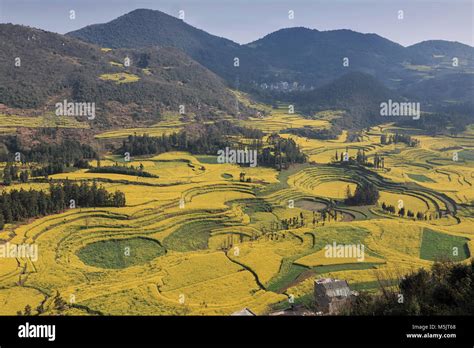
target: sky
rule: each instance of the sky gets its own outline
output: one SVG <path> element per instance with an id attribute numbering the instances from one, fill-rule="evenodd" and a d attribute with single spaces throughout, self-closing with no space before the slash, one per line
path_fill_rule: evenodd
<path id="1" fill-rule="evenodd" d="M 26 25 L 62 34 L 92 24 L 107 22 L 135 9 L 144 8 L 159 10 L 177 17 L 180 10 L 184 11 L 185 22 L 215 35 L 224 37 L 242 44 L 252 42 L 278 29 L 300 26 L 320 30 L 349 29 L 364 33 L 375 33 L 405 46 L 427 40 L 437 39 L 461 42 L 474 46 L 474 0 L 0 0 L 0 22 Z M 75 19 L 70 18 L 70 10 L 75 10 Z M 293 11 L 295 18 L 289 18 L 289 11 Z M 399 11 L 403 11 L 403 18 L 399 19 Z"/>

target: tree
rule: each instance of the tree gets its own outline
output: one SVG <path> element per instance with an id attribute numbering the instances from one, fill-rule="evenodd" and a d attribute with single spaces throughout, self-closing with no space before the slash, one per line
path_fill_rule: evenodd
<path id="1" fill-rule="evenodd" d="M 345 200 L 345 203 L 349 205 L 372 205 L 376 204 L 380 196 L 379 192 L 375 185 L 369 182 L 364 182 L 358 185 L 353 196 Z"/>
<path id="2" fill-rule="evenodd" d="M 146 52 L 147 53 L 142 53 L 139 58 L 137 62 L 137 66 L 140 68 L 145 69 L 147 68 L 149 64 L 149 60 L 151 59 L 150 53 Z"/>
<path id="3" fill-rule="evenodd" d="M 24 311 L 24 315 L 27 316 L 31 316 L 32 312 L 31 313 L 32 309 L 30 305 L 26 305 Z"/>
<path id="4" fill-rule="evenodd" d="M 408 316 L 421 315 L 425 316 L 444 315 L 474 315 L 474 303 L 471 298 L 474 291 L 474 259 L 468 264 L 461 264 L 448 261 L 433 263 L 431 270 L 421 269 L 399 278 L 395 287 L 380 281 L 380 291 L 376 293 L 369 293 L 361 292 L 348 308 L 345 314 L 354 315 L 399 315 Z M 399 301 L 401 294 L 404 301 Z"/>
<path id="5" fill-rule="evenodd" d="M 349 185 L 347 185 L 346 190 L 346 194 L 345 192 L 346 198 L 346 200 L 350 200 L 352 197 L 352 193 Z"/>
<path id="6" fill-rule="evenodd" d="M 26 171 L 22 171 L 20 174 L 20 180 L 23 184 L 24 183 L 28 182 L 29 176 L 28 172 Z"/>
<path id="7" fill-rule="evenodd" d="M 12 181 L 12 178 L 9 166 L 7 165 L 4 170 L 3 179 L 3 181 L 4 185 L 8 186 L 11 185 Z"/>
<path id="8" fill-rule="evenodd" d="M 54 299 L 54 309 L 58 310 L 59 311 L 64 311 L 68 307 L 67 303 L 61 296 L 58 291 Z"/>
<path id="9" fill-rule="evenodd" d="M 400 217 L 404 217 L 405 215 L 405 208 L 403 207 L 399 209 L 398 214 Z"/>

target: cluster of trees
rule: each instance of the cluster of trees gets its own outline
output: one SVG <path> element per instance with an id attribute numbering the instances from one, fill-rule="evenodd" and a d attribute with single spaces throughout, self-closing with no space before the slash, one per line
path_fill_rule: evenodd
<path id="1" fill-rule="evenodd" d="M 367 163 L 367 157 L 365 153 L 365 150 L 358 149 L 356 157 L 356 163 L 363 165 L 366 165 Z"/>
<path id="2" fill-rule="evenodd" d="M 367 156 L 366 156 L 364 148 L 363 150 L 359 149 L 358 148 L 357 153 L 355 158 L 350 156 L 348 147 L 346 147 L 346 151 L 339 154 L 337 150 L 336 149 L 335 156 L 335 161 L 338 162 L 346 162 L 352 164 L 358 164 L 366 166 L 369 165 Z"/>
<path id="3" fill-rule="evenodd" d="M 60 144 L 50 143 L 40 143 L 30 148 L 23 145 L 17 136 L 7 137 L 4 142 L 9 153 L 1 154 L 0 157 L 0 161 L 5 162 L 19 162 L 26 163 L 30 162 L 41 163 L 54 163 L 58 162 L 68 167 L 73 165 L 80 160 L 97 158 L 97 153 L 90 145 L 82 144 L 76 140 L 70 139 L 64 139 Z M 20 154 L 19 161 L 15 154 Z"/>
<path id="4" fill-rule="evenodd" d="M 16 166 L 8 162 L 3 171 L 3 184 L 7 186 L 11 185 L 13 181 L 19 181 L 23 183 L 28 182 L 29 178 L 29 174 L 28 171 L 20 171 L 20 169 Z"/>
<path id="5" fill-rule="evenodd" d="M 96 152 L 90 145 L 82 144 L 75 140 L 67 139 L 58 144 L 52 143 L 44 143 L 38 144 L 30 148 L 23 145 L 17 136 L 12 137 L 8 137 L 3 141 L 8 151 L 0 155 L 0 161 L 8 163 L 3 173 L 3 181 L 4 185 L 10 185 L 13 181 L 27 182 L 30 175 L 34 177 L 51 175 L 65 172 L 67 167 L 86 168 L 90 167 L 88 161 L 99 157 Z M 20 171 L 16 164 L 27 164 L 30 163 L 38 163 L 42 166 L 32 168 L 30 172 L 26 171 Z"/>
<path id="6" fill-rule="evenodd" d="M 57 292 L 54 298 L 51 309 L 57 313 L 63 312 L 73 306 L 64 300 L 61 296 L 59 292 Z M 19 310 L 16 314 L 18 316 L 31 316 L 35 314 L 40 315 L 46 312 L 46 308 L 44 307 L 45 303 L 41 302 L 35 309 L 35 310 L 28 304 L 25 306 L 24 311 Z"/>
<path id="7" fill-rule="evenodd" d="M 73 201 L 75 207 L 121 207 L 125 206 L 126 201 L 124 193 L 118 190 L 114 193 L 110 193 L 104 188 L 98 185 L 94 182 L 90 185 L 84 182 L 79 184 L 67 180 L 62 183 L 55 184 L 51 183 L 48 192 L 35 190 L 31 189 L 27 191 L 23 189 L 18 190 L 4 191 L 0 197 L 0 229 L 3 229 L 5 223 L 10 223 L 20 221 L 31 218 L 50 214 L 59 213 L 70 207 Z"/>
<path id="8" fill-rule="evenodd" d="M 438 218 L 441 218 L 441 213 L 435 213 L 434 216 L 431 214 L 426 214 L 422 212 L 416 212 L 416 214 L 412 211 L 403 207 L 398 209 L 394 207 L 396 206 L 391 205 L 387 205 L 384 201 L 381 206 L 383 210 L 390 213 L 395 215 L 396 214 L 400 217 L 404 217 L 415 218 L 418 220 L 430 220 Z"/>
<path id="9" fill-rule="evenodd" d="M 64 164 L 60 162 L 54 162 L 38 168 L 34 168 L 31 170 L 31 174 L 33 177 L 37 177 L 42 176 L 47 177 L 54 174 L 63 173 L 65 169 Z"/>
<path id="10" fill-rule="evenodd" d="M 324 226 L 325 222 L 338 221 L 340 214 L 337 210 L 326 209 L 321 212 L 317 213 L 313 210 L 312 221 L 313 228 L 321 222 Z M 304 216 L 302 212 L 300 212 L 299 216 L 295 216 L 287 219 L 280 220 L 280 223 L 283 229 L 287 229 L 294 228 L 304 227 L 307 223 Z"/>
<path id="11" fill-rule="evenodd" d="M 354 194 L 352 195 L 349 185 L 348 187 L 347 185 L 345 204 L 350 205 L 372 205 L 376 204 L 380 196 L 379 192 L 376 186 L 370 182 L 364 181 L 359 186 L 358 184 Z"/>
<path id="12" fill-rule="evenodd" d="M 354 315 L 423 315 L 427 316 L 436 315 L 474 315 L 474 307 L 474 260 L 469 264 L 457 264 L 447 261 L 437 262 L 432 265 L 431 270 L 420 269 L 417 271 L 399 278 L 398 289 L 394 289 L 380 281 L 380 292 L 376 294 L 362 292 L 356 297 L 347 310 L 347 314 Z"/>
<path id="13" fill-rule="evenodd" d="M 304 216 L 302 212 L 300 212 L 299 216 L 295 216 L 287 219 L 282 219 L 280 222 L 282 226 L 282 228 L 286 230 L 291 228 L 295 228 L 302 227 L 305 225 L 305 221 Z"/>
<path id="14" fill-rule="evenodd" d="M 383 170 L 385 167 L 385 161 L 384 157 L 381 156 L 377 154 L 375 154 L 374 157 L 374 162 L 373 164 L 374 168 L 378 169 L 382 168 Z"/>
<path id="15" fill-rule="evenodd" d="M 206 154 L 215 155 L 218 151 L 227 147 L 232 147 L 232 140 L 228 136 L 238 136 L 253 140 L 248 148 L 257 149 L 257 161 L 258 165 L 273 167 L 280 169 L 288 168 L 290 164 L 297 163 L 304 163 L 307 159 L 294 140 L 281 137 L 276 133 L 269 136 L 267 144 L 263 144 L 262 139 L 263 135 L 262 131 L 233 125 L 227 121 L 221 121 L 211 125 L 207 125 L 203 128 L 195 132 L 185 130 L 175 133 L 158 137 L 131 135 L 124 141 L 122 147 L 116 152 L 121 154 L 129 152 L 132 156 L 155 154 L 178 150 L 190 152 L 194 154 Z"/>
<path id="16" fill-rule="evenodd" d="M 144 167 L 142 163 L 136 168 L 132 164 L 130 167 L 126 166 L 120 166 L 116 164 L 112 166 L 100 166 L 89 169 L 88 172 L 93 173 L 109 173 L 127 175 L 142 177 L 158 178 L 158 176 L 145 171 L 144 172 Z"/>
<path id="17" fill-rule="evenodd" d="M 339 154 L 337 149 L 334 156 L 336 162 L 342 162 L 352 164 L 357 164 L 362 165 L 368 167 L 373 167 L 377 169 L 380 168 L 385 168 L 385 158 L 377 154 L 374 155 L 374 163 L 369 162 L 364 149 L 357 149 L 357 153 L 355 158 L 349 156 L 349 151 L 347 147 L 345 152 Z"/>
<path id="18" fill-rule="evenodd" d="M 327 209 L 325 210 L 323 210 L 320 214 L 321 220 L 323 224 L 326 222 L 337 221 L 340 215 L 337 210 Z M 319 220 L 317 219 L 316 218 L 315 212 L 313 212 L 313 227 L 315 224 L 319 224 Z"/>
<path id="19" fill-rule="evenodd" d="M 301 128 L 290 128 L 283 130 L 283 133 L 292 134 L 311 139 L 328 140 L 338 139 L 337 138 L 341 132 L 339 128 L 335 126 L 330 128 L 318 129 L 307 126 Z"/>
<path id="20" fill-rule="evenodd" d="M 31 168 L 30 171 L 26 170 L 22 170 L 14 163 L 7 163 L 4 169 L 3 174 L 3 184 L 7 186 L 11 185 L 14 182 L 19 182 L 24 183 L 28 182 L 30 177 L 40 177 L 42 176 L 47 177 L 51 175 L 65 172 L 66 168 L 64 164 L 58 161 L 44 165 L 44 166 L 35 168 Z M 89 168 L 88 160 L 79 160 L 74 163 L 74 167 L 79 168 Z"/>
<path id="21" fill-rule="evenodd" d="M 216 154 L 218 150 L 232 145 L 228 136 L 238 136 L 249 139 L 260 139 L 263 135 L 262 131 L 235 125 L 228 121 L 220 121 L 213 124 L 208 124 L 199 129 L 185 129 L 177 133 L 175 132 L 171 134 L 158 137 L 151 137 L 146 134 L 142 136 L 132 135 L 127 138 L 123 143 L 122 147 L 117 152 L 122 154 L 127 152 L 134 156 L 153 154 L 158 154 L 166 152 L 178 150 L 190 152 L 194 154 Z"/>
<path id="22" fill-rule="evenodd" d="M 269 146 L 264 148 L 258 156 L 258 164 L 265 166 L 274 167 L 280 170 L 288 168 L 290 164 L 300 163 L 304 163 L 307 161 L 307 157 L 293 139 L 282 138 L 279 134 L 274 133 L 268 137 L 267 141 Z"/>
<path id="23" fill-rule="evenodd" d="M 408 135 L 396 133 L 394 134 L 385 134 L 385 133 L 381 135 L 380 142 L 383 145 L 402 143 L 403 143 L 411 147 L 415 147 L 419 145 L 420 141 Z"/>
<path id="24" fill-rule="evenodd" d="M 251 177 L 246 177 L 246 173 L 245 172 L 241 172 L 239 175 L 239 181 L 242 182 L 252 182 Z"/>
<path id="25" fill-rule="evenodd" d="M 226 251 L 230 250 L 234 245 L 235 243 L 234 236 L 235 235 L 231 234 L 227 236 L 221 244 L 221 250 Z M 239 234 L 238 233 L 237 238 L 238 243 L 243 243 L 245 239 L 244 236 L 244 234 Z M 252 237 L 251 235 L 250 240 L 256 240 L 256 236 L 254 232 L 252 232 Z"/>

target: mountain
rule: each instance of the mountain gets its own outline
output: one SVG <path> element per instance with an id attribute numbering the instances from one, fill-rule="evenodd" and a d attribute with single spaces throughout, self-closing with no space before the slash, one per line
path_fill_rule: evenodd
<path id="1" fill-rule="evenodd" d="M 307 88 L 320 86 L 351 71 L 359 71 L 371 74 L 381 80 L 385 85 L 395 88 L 418 81 L 421 77 L 413 66 L 421 64 L 437 64 L 435 57 L 450 52 L 459 53 L 459 57 L 473 56 L 474 48 L 454 42 L 440 41 L 428 41 L 407 48 L 375 34 L 363 34 L 349 30 L 339 30 L 321 31 L 301 27 L 282 29 L 246 45 L 240 45 L 232 41 L 209 34 L 165 13 L 153 10 L 139 9 L 124 15 L 108 23 L 92 25 L 66 34 L 85 41 L 112 48 L 125 47 L 133 48 L 155 46 L 169 46 L 181 49 L 200 63 L 224 78 L 232 85 L 241 82 L 244 89 L 264 84 L 268 86 L 279 82 L 296 83 Z M 473 60 L 467 60 L 460 70 L 474 68 Z M 240 61 L 240 67 L 234 68 L 233 63 L 236 56 Z M 449 67 L 441 66 L 435 72 L 439 73 Z M 348 58 L 348 66 L 343 65 L 343 58 Z"/>
<path id="2" fill-rule="evenodd" d="M 374 34 L 362 34 L 349 30 L 321 31 L 304 28 L 290 28 L 277 31 L 246 45 L 240 45 L 232 41 L 209 34 L 188 24 L 181 20 L 156 10 L 137 9 L 107 23 L 92 25 L 66 34 L 105 47 L 117 48 L 122 47 L 133 48 L 155 46 L 168 46 L 181 49 L 193 58 L 233 84 L 237 78 L 244 83 L 272 83 L 281 81 L 296 82 L 309 86 L 321 85 L 353 69 L 385 77 L 387 72 L 401 68 L 400 64 L 407 59 L 409 53 L 404 47 Z M 349 67 L 343 67 L 343 57 L 349 58 Z M 233 65 L 236 56 L 240 61 L 240 65 L 237 69 Z"/>
<path id="3" fill-rule="evenodd" d="M 279 100 L 297 104 L 299 110 L 310 114 L 316 110 L 344 108 L 353 119 L 343 118 L 347 126 L 372 124 L 381 96 L 403 96 L 406 100 L 424 102 L 424 110 L 432 112 L 437 108 L 469 101 L 472 95 L 473 59 L 474 48 L 454 42 L 438 41 L 427 41 L 406 48 L 375 34 L 364 34 L 348 30 L 321 31 L 301 27 L 281 29 L 247 45 L 240 45 L 232 41 L 206 33 L 176 18 L 155 10 L 137 9 L 108 23 L 91 25 L 63 36 L 35 29 L 3 24 L 0 33 L 0 61 L 7 62 L 1 68 L 0 103 L 18 107 L 40 107 L 50 111 L 55 102 L 65 97 L 77 100 L 95 101 L 103 112 L 102 117 L 94 122 L 103 127 L 155 122 L 164 111 L 177 111 L 180 105 L 185 105 L 187 112 L 206 117 L 218 117 L 222 114 L 236 115 L 235 98 L 227 87 L 238 87 L 272 103 Z M 13 69 L 11 63 L 16 56 L 22 57 L 22 67 Z M 131 58 L 132 63 L 128 68 L 123 64 L 125 56 Z M 459 61 L 458 67 L 452 64 L 453 54 Z M 237 57 L 239 66 L 233 65 Z M 119 79 L 111 82 L 110 77 Z"/>
<path id="4" fill-rule="evenodd" d="M 438 104 L 451 104 L 454 102 L 464 102 L 474 105 L 473 97 L 474 95 L 474 73 L 454 73 L 445 74 L 431 78 L 424 79 L 411 85 L 403 91 L 405 95 L 407 95 L 417 99 L 422 102 L 435 105 Z"/>
<path id="5" fill-rule="evenodd" d="M 179 19 L 159 11 L 143 9 L 137 9 L 105 24 L 96 24 L 65 34 L 87 42 L 110 48 L 137 48 L 154 46 L 178 48 L 211 70 L 230 81 L 234 82 L 238 75 L 234 68 L 234 58 L 238 57 L 244 64 L 246 70 L 256 72 L 259 66 L 252 66 L 246 63 L 255 59 L 247 59 L 249 50 L 230 40 L 212 35 L 202 30 L 196 28 Z"/>
<path id="6" fill-rule="evenodd" d="M 120 126 L 156 122 L 164 111 L 178 113 L 179 105 L 184 105 L 188 113 L 208 115 L 222 113 L 235 114 L 235 98 L 220 78 L 176 48 L 115 49 L 107 50 L 71 37 L 22 26 L 9 24 L 0 24 L 0 102 L 10 107 L 40 109 L 46 112 L 54 112 L 54 104 L 65 99 L 83 102 L 95 102 L 99 111 L 98 117 L 92 122 L 99 127 Z M 131 59 L 130 67 L 126 63 L 126 58 Z M 14 67 L 15 62 L 20 64 Z"/>
<path id="7" fill-rule="evenodd" d="M 191 26 L 176 18 L 155 10 L 139 9 L 124 15 L 108 23 L 89 26 L 67 34 L 85 41 L 113 48 L 124 47 L 133 48 L 155 46 L 169 46 L 181 49 L 197 61 L 226 80 L 228 84 L 235 86 L 239 83 L 241 88 L 249 90 L 265 88 L 272 89 L 284 89 L 297 84 L 299 90 L 309 89 L 321 86 L 349 72 L 358 71 L 373 75 L 388 87 L 406 89 L 409 85 L 418 83 L 427 76 L 438 76 L 448 72 L 452 67 L 442 60 L 443 64 L 439 64 L 441 55 L 449 57 L 454 53 L 458 54 L 462 61 L 457 72 L 462 73 L 474 70 L 474 62 L 464 57 L 473 57 L 474 48 L 454 42 L 440 41 L 430 41 L 407 47 L 402 46 L 375 34 L 364 34 L 348 30 L 320 31 L 301 27 L 282 29 L 246 45 L 241 45 L 226 39 L 212 35 Z M 234 58 L 239 58 L 241 65 L 237 68 L 233 66 Z M 343 58 L 348 58 L 348 66 L 343 65 Z"/>
<path id="8" fill-rule="evenodd" d="M 316 86 L 324 84 L 337 77 L 346 74 L 350 71 L 359 71 L 369 73 L 379 78 L 387 80 L 387 76 L 397 77 L 402 69 L 401 62 L 410 58 L 404 47 L 374 34 L 363 34 L 348 30 L 319 31 L 300 27 L 279 30 L 247 45 L 254 50 L 256 54 L 268 64 L 266 79 L 274 79 L 280 76 L 298 81 L 309 86 Z M 271 76 L 271 73 L 277 71 L 278 75 Z M 347 65 L 343 64 L 347 57 Z"/>
<path id="9" fill-rule="evenodd" d="M 456 42 L 450 42 L 439 40 L 431 40 L 422 42 L 408 47 L 407 49 L 417 55 L 418 60 L 414 61 L 411 67 L 417 73 L 418 79 L 409 84 L 405 84 L 401 89 L 404 94 L 417 98 L 426 103 L 451 105 L 455 102 L 465 102 L 473 104 L 474 86 L 474 48 L 470 46 Z"/>
<path id="10" fill-rule="evenodd" d="M 211 35 L 202 30 L 197 29 L 187 24 L 183 21 L 179 19 L 159 11 L 143 9 L 137 9 L 105 24 L 95 24 L 67 34 L 68 36 L 72 36 L 89 42 L 98 44 L 104 47 L 117 48 L 125 47 L 132 48 L 157 45 L 160 46 L 167 46 L 179 48 L 191 55 L 199 52 L 208 47 L 215 47 L 226 46 L 232 49 L 238 49 L 240 45 L 229 40 Z"/>
<path id="11" fill-rule="evenodd" d="M 429 64 L 440 64 L 445 62 L 452 66 L 453 58 L 458 58 L 460 65 L 473 67 L 474 63 L 474 48 L 470 46 L 457 42 L 452 42 L 440 40 L 431 40 L 418 43 L 408 47 L 407 50 L 416 54 L 421 59 L 420 63 Z"/>

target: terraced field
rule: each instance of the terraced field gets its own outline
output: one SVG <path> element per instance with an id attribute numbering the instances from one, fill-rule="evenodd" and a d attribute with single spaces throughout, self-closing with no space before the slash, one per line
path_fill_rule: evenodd
<path id="1" fill-rule="evenodd" d="M 195 156 L 180 151 L 133 159 L 129 165 L 143 165 L 146 171 L 159 176 L 154 179 L 127 175 L 89 173 L 85 170 L 49 176 L 51 180 L 99 181 L 110 191 L 119 190 L 125 193 L 128 205 L 122 208 L 78 208 L 17 225 L 7 225 L 0 235 L 1 241 L 18 244 L 28 243 L 38 245 L 39 255 L 37 262 L 27 258 L 0 258 L 0 314 L 14 315 L 28 304 L 35 310 L 41 303 L 45 314 L 55 314 L 54 299 L 60 295 L 69 305 L 64 314 L 171 315 L 227 315 L 246 307 L 259 314 L 265 314 L 287 302 L 291 294 L 299 301 L 311 296 L 314 279 L 327 276 L 345 279 L 356 289 L 374 289 L 380 276 L 389 280 L 419 267 L 427 267 L 440 256 L 464 263 L 472 257 L 474 230 L 473 199 L 474 168 L 471 157 L 462 154 L 457 161 L 452 161 L 452 146 L 472 152 L 474 137 L 470 132 L 459 138 L 432 138 L 420 135 L 420 147 L 412 148 L 402 145 L 380 145 L 381 131 L 390 130 L 389 125 L 368 130 L 359 142 L 346 142 L 347 133 L 333 141 L 320 141 L 293 136 L 312 162 L 293 166 L 281 172 L 265 167 L 245 168 L 246 176 L 252 178 L 251 182 L 240 182 L 238 177 L 243 168 L 229 164 L 217 164 L 211 156 Z M 273 113 L 269 108 L 266 116 L 241 122 L 269 132 L 307 125 L 317 128 L 328 127 L 327 117 L 337 117 L 337 113 L 324 113 L 309 121 L 296 114 L 282 115 L 282 108 Z M 370 157 L 381 153 L 386 159 L 385 170 L 333 163 L 334 151 L 343 152 L 347 147 L 352 156 L 361 148 Z M 352 192 L 364 180 L 372 182 L 382 193 L 378 204 L 370 206 L 347 206 L 343 202 L 347 188 Z M 361 263 L 352 257 L 330 258 L 325 255 L 325 246 L 334 244 L 364 245 L 366 255 Z M 121 130 L 100 134 L 97 138 L 119 138 L 135 133 L 161 134 L 180 125 L 167 120 L 149 129 Z M 434 218 L 419 220 L 387 213 L 381 209 L 381 203 L 398 204 L 400 200 L 407 209 L 430 214 Z M 102 160 L 103 166 L 121 159 L 110 155 Z M 43 188 L 47 183 L 33 182 L 22 187 Z M 296 218 L 299 222 L 285 227 L 282 221 Z"/>

